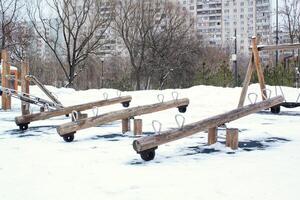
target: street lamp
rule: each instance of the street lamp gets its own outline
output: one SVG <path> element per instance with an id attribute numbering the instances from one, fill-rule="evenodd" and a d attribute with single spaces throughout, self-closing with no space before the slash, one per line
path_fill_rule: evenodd
<path id="1" fill-rule="evenodd" d="M 232 60 L 234 64 L 234 72 L 235 86 L 238 86 L 238 74 L 237 59 L 237 31 L 235 28 L 234 33 L 234 38 L 233 36 L 234 42 L 234 54 L 232 54 Z"/>
<path id="2" fill-rule="evenodd" d="M 102 57 L 100 58 L 101 62 L 101 86 L 103 89 L 103 85 L 104 73 L 104 57 Z"/>

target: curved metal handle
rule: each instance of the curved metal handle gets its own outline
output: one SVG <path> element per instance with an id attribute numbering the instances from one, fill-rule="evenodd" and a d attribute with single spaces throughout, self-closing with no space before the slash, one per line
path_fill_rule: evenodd
<path id="1" fill-rule="evenodd" d="M 104 92 L 103 95 L 104 99 L 107 100 L 108 98 L 108 93 Z"/>
<path id="2" fill-rule="evenodd" d="M 155 134 L 160 134 L 161 133 L 161 129 L 162 125 L 161 122 L 157 121 L 158 120 L 153 120 L 152 122 L 152 126 L 154 130 Z"/>
<path id="3" fill-rule="evenodd" d="M 163 103 L 164 101 L 164 95 L 163 94 L 159 94 L 158 93 L 157 98 L 160 103 Z"/>
<path id="4" fill-rule="evenodd" d="M 182 129 L 184 125 L 185 121 L 185 117 L 183 115 L 177 114 L 176 116 L 175 114 L 175 119 L 177 124 L 180 130 L 181 129 Z M 180 119 L 178 118 L 181 118 L 181 122 L 180 124 Z"/>
<path id="5" fill-rule="evenodd" d="M 257 102 L 258 96 L 256 93 L 249 93 L 248 96 L 248 100 L 249 100 L 251 104 L 253 104 Z M 252 100 L 251 96 L 253 96 L 254 94 L 255 98 L 254 103 Z"/>
<path id="6" fill-rule="evenodd" d="M 177 91 L 173 91 L 172 94 L 173 101 L 174 100 L 178 100 L 179 93 Z"/>
<path id="7" fill-rule="evenodd" d="M 94 116 L 98 116 L 98 109 L 99 111 L 98 107 L 94 106 L 92 109 L 92 111 L 94 115 Z"/>
<path id="8" fill-rule="evenodd" d="M 116 93 L 117 93 L 117 97 L 121 97 L 121 93 L 123 93 L 119 90 L 117 90 Z"/>
<path id="9" fill-rule="evenodd" d="M 265 99 L 266 97 L 266 99 L 270 99 L 271 97 L 271 93 L 273 92 L 269 89 L 266 88 L 262 91 L 264 92 L 265 90 L 266 93 Z M 263 94 L 264 96 L 264 93 Z"/>
<path id="10" fill-rule="evenodd" d="M 79 116 L 78 112 L 75 110 L 73 110 L 71 114 L 73 120 L 76 121 L 78 120 Z"/>

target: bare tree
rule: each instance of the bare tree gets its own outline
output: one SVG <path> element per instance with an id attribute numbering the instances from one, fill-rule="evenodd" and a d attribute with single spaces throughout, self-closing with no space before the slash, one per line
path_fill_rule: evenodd
<path id="1" fill-rule="evenodd" d="M 128 52 L 136 83 L 136 89 L 139 90 L 143 86 L 147 89 L 149 86 L 153 74 L 153 70 L 160 71 L 163 80 L 169 72 L 166 66 L 166 63 L 175 58 L 175 53 L 185 49 L 181 49 L 178 45 L 183 38 L 187 36 L 191 25 L 187 23 L 188 15 L 181 12 L 183 9 L 167 0 L 156 0 L 152 1 L 148 0 L 125 0 L 118 3 L 117 7 L 115 24 L 114 28 L 123 41 Z"/>
<path id="2" fill-rule="evenodd" d="M 176 76 L 177 73 L 183 74 L 183 72 L 186 72 L 193 64 L 190 62 L 193 61 L 193 54 L 199 49 L 200 45 L 199 41 L 196 41 L 191 32 L 191 28 L 193 25 L 193 21 L 187 12 L 183 11 L 181 6 L 174 4 L 166 2 L 166 3 L 160 12 L 162 17 L 159 22 L 159 25 L 152 29 L 149 33 L 149 55 L 147 56 L 151 64 L 152 65 L 145 68 L 147 76 L 147 85 L 149 88 L 150 81 L 153 76 L 159 77 L 159 87 L 162 88 L 167 78 Z M 184 59 L 189 57 L 189 60 Z"/>
<path id="3" fill-rule="evenodd" d="M 114 5 L 112 1 L 108 0 L 84 0 L 80 1 L 74 0 L 53 0 L 41 1 L 37 0 L 35 8 L 28 6 L 28 14 L 35 30 L 38 36 L 44 41 L 56 58 L 68 82 L 67 86 L 72 86 L 74 80 L 79 74 L 86 67 L 85 62 L 88 57 L 93 54 L 97 54 L 99 50 L 105 43 L 108 29 L 110 25 L 111 21 L 114 16 L 113 9 Z M 54 17 L 45 17 L 44 10 L 45 5 L 49 8 L 49 13 Z"/>
<path id="4" fill-rule="evenodd" d="M 136 89 L 139 90 L 141 89 L 141 74 L 143 65 L 145 60 L 145 56 L 147 41 L 147 35 L 150 29 L 147 25 L 147 20 L 152 17 L 153 19 L 155 14 L 150 12 L 146 14 L 146 11 L 151 8 L 145 4 L 145 0 L 136 1 L 134 0 L 125 0 L 123 1 L 119 1 L 116 7 L 116 13 L 117 13 L 114 25 L 115 30 L 122 39 L 126 48 L 128 52 L 136 81 Z"/>
<path id="5" fill-rule="evenodd" d="M 289 36 L 291 44 L 292 42 L 293 44 L 296 38 L 297 40 L 297 35 L 299 32 L 299 26 L 298 28 L 300 13 L 300 4 L 298 0 L 284 0 L 283 5 L 283 6 L 280 10 L 280 14 L 282 15 L 283 19 L 283 29 L 287 31 L 288 31 Z"/>
<path id="6" fill-rule="evenodd" d="M 27 56 L 30 47 L 32 47 L 32 44 L 35 38 L 34 35 L 34 31 L 32 27 L 30 24 L 24 21 L 20 21 L 15 24 L 16 30 L 12 33 L 11 38 L 11 43 L 14 45 L 11 45 L 10 49 L 13 55 L 13 59 L 16 59 L 18 62 L 24 60 L 28 55 Z"/>
<path id="7" fill-rule="evenodd" d="M 0 0 L 0 43 L 1 47 L 0 48 L 3 49 L 8 47 L 12 45 L 12 36 L 13 32 L 18 28 L 16 26 L 20 16 L 19 15 L 19 11 L 22 6 L 22 5 L 19 0 Z"/>

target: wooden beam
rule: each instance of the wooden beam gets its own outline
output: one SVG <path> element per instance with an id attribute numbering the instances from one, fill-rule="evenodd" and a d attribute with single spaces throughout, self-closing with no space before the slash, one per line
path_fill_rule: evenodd
<path id="1" fill-rule="evenodd" d="M 286 44 L 270 45 L 258 45 L 257 47 L 259 52 L 260 51 L 269 51 L 284 50 L 288 50 L 299 49 L 300 47 L 300 43 L 296 43 L 294 44 Z M 252 46 L 250 46 L 250 49 L 252 49 Z"/>
<path id="2" fill-rule="evenodd" d="M 8 55 L 8 53 L 5 49 L 1 51 L 2 57 L 2 75 L 1 79 L 2 83 L 2 86 L 6 88 L 10 88 L 9 84 L 9 80 L 5 77 L 10 76 L 10 67 Z M 11 96 L 5 92 L 3 92 L 2 95 L 2 108 L 3 110 L 7 110 L 11 109 Z"/>
<path id="3" fill-rule="evenodd" d="M 64 124 L 57 127 L 57 131 L 60 136 L 68 135 L 68 134 L 72 133 L 72 134 L 79 130 L 88 128 L 100 125 L 106 124 L 106 123 L 122 119 L 126 119 L 131 117 L 136 116 L 147 114 L 164 110 L 176 107 L 181 108 L 185 106 L 186 107 L 189 103 L 189 99 L 184 98 L 186 99 L 181 99 L 169 101 L 167 102 L 159 103 L 148 105 L 135 107 L 118 111 L 116 111 L 89 118 L 82 120 L 78 120 L 78 121 L 74 123 L 74 122 Z"/>
<path id="4" fill-rule="evenodd" d="M 240 97 L 239 101 L 238 108 L 242 107 L 244 104 L 248 88 L 249 85 L 251 80 L 252 74 L 254 70 L 255 69 L 253 63 L 254 63 L 254 59 L 253 52 L 250 60 L 249 63 L 247 70 L 247 72 L 243 83 L 243 87 Z"/>
<path id="5" fill-rule="evenodd" d="M 207 128 L 216 127 L 220 125 L 240 118 L 248 115 L 271 107 L 279 104 L 283 102 L 284 98 L 282 96 L 278 96 L 253 104 L 249 105 L 218 115 L 195 122 L 185 126 L 179 129 L 168 130 L 159 134 L 143 137 L 133 141 L 133 147 L 136 152 L 140 153 L 144 152 L 148 150 L 154 149 L 158 146 L 166 143 L 180 139 L 194 134 L 209 129 Z"/>
<path id="6" fill-rule="evenodd" d="M 63 107 L 61 102 L 45 87 L 35 76 L 31 75 L 26 74 L 28 75 L 24 78 L 26 78 L 26 80 L 34 82 L 51 100 L 55 103 L 59 105 L 59 107 Z"/>
<path id="7" fill-rule="evenodd" d="M 25 95 L 30 93 L 29 88 L 30 82 L 25 78 L 29 73 L 29 65 L 28 61 L 22 61 L 21 66 L 21 78 L 20 76 L 21 82 L 21 93 L 27 93 L 23 95 L 25 96 L 29 96 L 27 95 Z M 28 102 L 22 101 L 21 102 L 21 109 L 22 115 L 25 115 L 30 114 L 29 108 L 30 110 L 30 104 Z"/>
<path id="8" fill-rule="evenodd" d="M 254 59 L 254 64 L 256 68 L 258 78 L 261 91 L 262 98 L 263 100 L 267 99 L 266 89 L 264 77 L 263 72 L 261 65 L 259 54 L 259 52 L 257 48 L 257 39 L 258 38 L 254 37 L 252 39 L 252 52 Z"/>
<path id="9" fill-rule="evenodd" d="M 23 124 L 27 124 L 34 121 L 43 120 L 62 115 L 65 115 L 71 113 L 75 110 L 77 112 L 86 110 L 91 109 L 96 106 L 96 107 L 100 107 L 110 105 L 117 103 L 119 103 L 128 102 L 132 100 L 132 96 L 126 96 L 122 97 L 119 97 L 106 100 L 104 100 L 93 102 L 77 105 L 67 107 L 49 111 L 31 114 L 26 115 L 17 117 L 15 118 L 15 122 L 18 126 Z"/>

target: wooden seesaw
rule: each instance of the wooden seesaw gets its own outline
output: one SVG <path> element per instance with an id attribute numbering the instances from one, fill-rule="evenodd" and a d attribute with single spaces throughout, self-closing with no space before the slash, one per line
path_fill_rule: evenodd
<path id="1" fill-rule="evenodd" d="M 189 103 L 189 99 L 185 98 L 183 99 L 178 99 L 165 102 L 161 102 L 159 103 L 135 107 L 117 111 L 112 112 L 88 118 L 83 119 L 79 119 L 73 122 L 67 123 L 59 126 L 57 129 L 58 134 L 67 142 L 72 142 L 74 139 L 74 134 L 79 130 L 97 126 L 101 125 L 118 120 L 126 121 L 128 125 L 128 120 L 133 117 L 136 116 L 152 113 L 172 108 L 177 107 L 180 112 L 186 112 L 186 108 Z"/>
<path id="2" fill-rule="evenodd" d="M 15 117 L 15 122 L 19 127 L 22 131 L 28 129 L 28 125 L 30 122 L 48 119 L 53 117 L 70 114 L 74 111 L 78 112 L 94 108 L 95 107 L 101 107 L 110 105 L 118 103 L 121 103 L 124 107 L 128 107 L 132 98 L 131 96 L 126 96 L 122 97 L 119 97 L 92 102 L 83 104 L 66 107 L 55 109 L 57 110 L 51 110 L 49 111 L 30 114 Z"/>
<path id="3" fill-rule="evenodd" d="M 155 155 L 155 149 L 160 145 L 173 141 L 184 138 L 199 132 L 212 128 L 217 127 L 228 122 L 233 121 L 240 118 L 248 115 L 277 105 L 283 102 L 284 98 L 282 96 L 278 96 L 263 101 L 235 109 L 225 113 L 208 118 L 183 126 L 180 128 L 169 130 L 156 134 L 149 136 L 143 137 L 133 141 L 133 146 L 134 150 L 139 154 L 143 160 L 148 161 L 154 159 Z"/>

